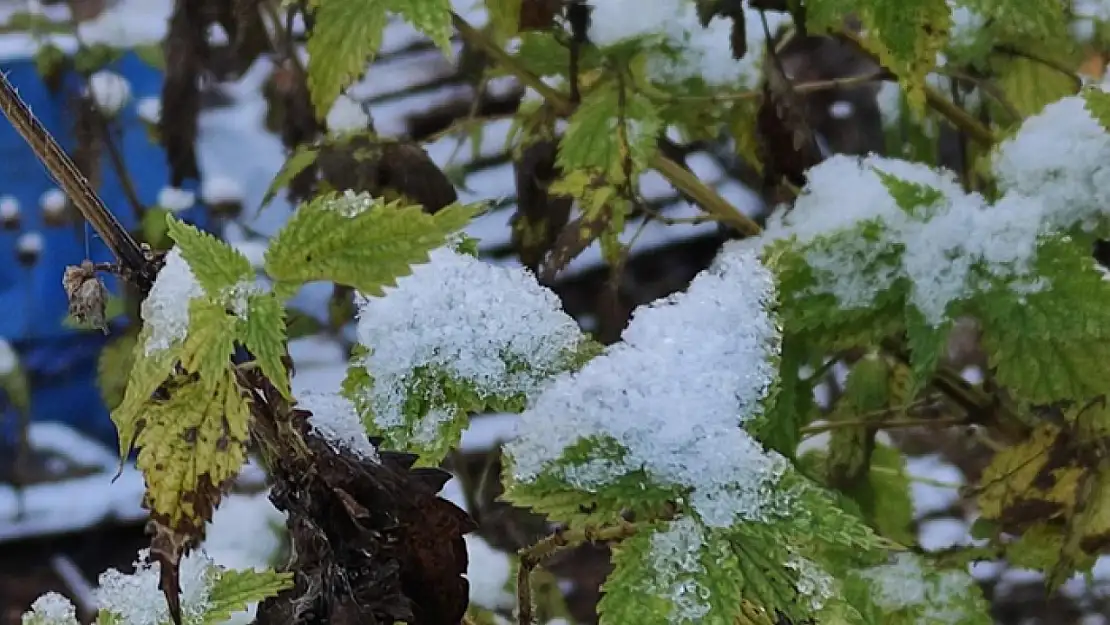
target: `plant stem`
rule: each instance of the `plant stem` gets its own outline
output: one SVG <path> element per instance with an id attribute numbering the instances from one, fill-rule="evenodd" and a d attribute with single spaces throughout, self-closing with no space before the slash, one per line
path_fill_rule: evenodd
<path id="1" fill-rule="evenodd" d="M 910 418 L 887 421 L 878 421 L 867 417 L 856 419 L 841 420 L 803 427 L 801 431 L 803 435 L 817 434 L 841 428 L 854 427 L 867 427 L 875 429 L 895 429 L 919 427 L 948 427 L 968 424 L 969 420 L 965 417 L 931 418 Z M 878 416 L 888 414 L 894 411 L 879 411 Z"/>
<path id="2" fill-rule="evenodd" d="M 677 189 L 687 195 L 717 220 L 730 225 L 746 236 L 754 236 L 761 232 L 759 225 L 742 213 L 710 187 L 706 185 L 694 175 L 657 152 L 650 160 L 649 165 L 660 173 Z M 536 91 L 561 117 L 570 116 L 574 111 L 574 105 L 569 96 L 543 82 L 540 77 L 530 71 L 498 45 L 472 26 L 456 13 L 452 12 L 452 19 L 456 28 L 462 37 L 479 48 L 495 63 L 516 77 L 520 82 Z"/>
<path id="3" fill-rule="evenodd" d="M 620 540 L 630 537 L 639 529 L 634 523 L 622 521 L 614 525 L 599 527 L 588 526 L 581 528 L 558 531 L 534 544 L 519 551 L 519 563 L 517 585 L 518 625 L 531 625 L 534 621 L 531 586 L 531 574 L 544 560 L 567 548 L 571 548 L 589 542 L 603 542 Z"/>

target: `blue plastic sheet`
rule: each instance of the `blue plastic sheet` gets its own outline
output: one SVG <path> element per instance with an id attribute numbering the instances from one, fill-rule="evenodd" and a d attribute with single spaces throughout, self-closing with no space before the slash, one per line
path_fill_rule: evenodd
<path id="1" fill-rule="evenodd" d="M 5 121 L 0 119 L 0 198 L 8 196 L 17 200 L 22 210 L 18 229 L 0 229 L 0 273 L 0 335 L 16 348 L 32 386 L 32 419 L 63 422 L 98 439 L 115 445 L 115 431 L 99 395 L 96 370 L 99 350 L 110 338 L 97 331 L 75 330 L 62 325 L 69 307 L 61 283 L 64 268 L 90 258 L 97 263 L 113 260 L 106 247 L 91 230 L 68 223 L 60 226 L 45 225 L 39 203 L 43 194 L 57 186 L 16 131 Z M 159 193 L 170 181 L 163 149 L 151 142 L 135 107 L 141 98 L 160 96 L 162 74 L 130 52 L 108 68 L 129 80 L 133 97 L 116 119 L 123 131 L 117 141 L 132 182 L 144 205 L 154 204 Z M 0 66 L 39 119 L 71 154 L 76 142 L 70 103 L 75 91 L 83 88 L 83 80 L 75 74 L 66 76 L 60 91 L 52 92 L 36 72 L 32 59 L 10 62 Z M 98 192 L 128 229 L 136 228 L 135 215 L 114 169 L 105 154 L 100 167 L 102 182 Z M 44 242 L 41 255 L 33 266 L 25 267 L 16 261 L 17 243 L 21 235 L 38 232 Z M 10 441 L 18 415 L 4 397 L 0 399 L 4 412 L 0 432 Z M 198 205 L 178 215 L 204 228 L 203 209 Z M 107 287 L 115 293 L 117 284 L 108 278 Z M 196 180 L 184 186 L 196 192 Z"/>

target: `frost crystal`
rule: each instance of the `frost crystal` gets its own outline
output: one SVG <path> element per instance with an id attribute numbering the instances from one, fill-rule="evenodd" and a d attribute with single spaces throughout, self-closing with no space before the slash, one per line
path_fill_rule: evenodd
<path id="1" fill-rule="evenodd" d="M 109 116 L 114 116 L 127 105 L 131 98 L 132 93 L 130 83 L 122 76 L 114 72 L 106 70 L 101 70 L 92 74 L 89 79 L 88 94 L 102 113 Z"/>
<path id="2" fill-rule="evenodd" d="M 23 615 L 22 622 L 27 625 L 39 623 L 53 625 L 66 625 L 70 623 L 76 625 L 78 622 L 74 605 L 64 596 L 56 592 L 48 592 L 35 600 L 31 606 L 31 610 Z"/>
<path id="3" fill-rule="evenodd" d="M 711 610 L 708 601 L 710 590 L 698 584 L 696 579 L 705 572 L 700 557 L 704 541 L 703 530 L 692 517 L 683 517 L 671 523 L 667 530 L 654 534 L 651 538 L 650 567 L 655 573 L 654 588 L 647 589 L 650 594 L 663 597 L 671 602 L 672 610 L 668 620 L 672 623 L 697 623 Z"/>
<path id="4" fill-rule="evenodd" d="M 768 311 L 776 296 L 771 274 L 749 251 L 723 253 L 710 268 L 696 277 L 686 291 L 637 310 L 621 341 L 587 364 L 580 372 L 559 375 L 521 416 L 518 439 L 505 446 L 513 461 L 515 478 L 527 483 L 545 471 L 554 471 L 574 487 L 592 491 L 622 476 L 643 470 L 654 483 L 691 489 L 690 505 L 708 525 L 727 526 L 738 520 L 761 520 L 769 511 L 771 487 L 787 466 L 783 457 L 768 453 L 740 426 L 759 413 L 775 376 L 775 363 L 780 343 L 780 331 Z M 609 439 L 621 445 L 622 455 L 574 467 L 555 466 L 567 448 L 589 438 Z"/>
<path id="5" fill-rule="evenodd" d="M 648 72 L 654 79 L 664 81 L 680 81 L 697 76 L 712 84 L 751 87 L 758 85 L 765 40 L 759 12 L 750 8 L 749 3 L 745 0 L 747 54 L 740 60 L 733 59 L 730 41 L 732 21 L 721 17 L 715 17 L 705 29 L 699 22 L 697 6 L 694 0 L 655 0 L 648 2 L 637 0 L 592 0 L 593 11 L 589 33 L 591 41 L 600 46 L 606 46 L 633 39 L 641 38 L 663 44 L 663 48 L 649 58 Z M 771 33 L 790 20 L 787 14 L 772 11 L 765 13 Z"/>
<path id="6" fill-rule="evenodd" d="M 874 156 L 864 158 L 836 155 L 809 171 L 807 187 L 791 212 L 774 216 L 761 238 L 733 244 L 742 248 L 765 245 L 772 241 L 796 237 L 797 243 L 808 244 L 805 261 L 816 271 L 816 292 L 833 294 L 844 309 L 864 308 L 901 278 L 910 280 L 910 302 L 934 325 L 944 321 L 948 304 L 967 295 L 987 277 L 1014 278 L 1028 277 L 1040 237 L 1054 221 L 1042 199 L 1009 193 L 992 206 L 978 193 L 965 193 L 952 173 L 905 161 Z M 903 209 L 876 171 L 935 190 L 939 195 L 932 205 Z M 880 240 L 856 235 L 822 241 L 826 237 L 855 230 L 872 223 Z M 1027 292 L 1044 287 L 1036 282 L 1017 280 L 1012 285 Z M 896 261 L 890 251 L 894 249 L 903 249 Z"/>
<path id="7" fill-rule="evenodd" d="M 204 294 L 203 290 L 179 249 L 175 247 L 166 254 L 164 266 L 159 273 L 150 293 L 141 305 L 141 315 L 145 327 L 149 328 L 150 334 L 145 347 L 145 353 L 149 355 L 154 352 L 166 349 L 185 338 L 189 322 L 189 304 L 191 300 Z"/>
<path id="8" fill-rule="evenodd" d="M 799 594 L 809 599 L 811 609 L 815 612 L 819 612 L 833 595 L 835 579 L 817 564 L 795 554 L 785 563 L 785 567 L 798 573 L 796 588 Z"/>
<path id="9" fill-rule="evenodd" d="M 428 264 L 414 266 L 412 275 L 399 279 L 396 287 L 386 289 L 384 297 L 361 298 L 357 332 L 359 342 L 371 351 L 363 363 L 374 382 L 368 396 L 376 424 L 383 429 L 404 424 L 403 408 L 415 370 L 423 368 L 446 374 L 453 380 L 466 383 L 481 395 L 501 397 L 532 393 L 549 374 L 559 369 L 583 338 L 575 321 L 561 310 L 557 296 L 537 283 L 534 277 L 523 270 L 495 266 L 446 247 L 431 252 Z M 436 411 L 447 407 L 442 397 L 427 397 L 432 419 L 441 418 Z"/>
<path id="10" fill-rule="evenodd" d="M 95 597 L 99 607 L 117 615 L 126 625 L 159 625 L 170 621 L 168 609 L 163 593 L 159 589 L 160 564 L 149 560 L 149 549 L 143 549 L 139 554 L 134 574 L 125 574 L 115 569 L 110 569 L 100 575 Z M 209 594 L 215 571 L 214 563 L 204 554 L 198 550 L 191 553 L 180 562 L 181 603 L 183 622 L 190 625 L 200 625 L 208 608 Z"/>
<path id="11" fill-rule="evenodd" d="M 327 207 L 347 217 L 354 217 L 367 211 L 375 205 L 375 198 L 369 193 L 364 191 L 357 193 L 347 188 L 340 196 L 334 197 L 326 203 Z"/>
<path id="12" fill-rule="evenodd" d="M 314 430 L 339 452 L 340 448 L 356 455 L 365 460 L 377 462 L 379 458 L 376 450 L 372 444 L 353 404 L 347 399 L 336 393 L 310 392 L 298 395 L 297 402 L 300 407 L 313 413 L 309 421 Z"/>
<path id="13" fill-rule="evenodd" d="M 328 130 L 333 133 L 341 133 L 362 131 L 368 129 L 370 125 L 370 118 L 360 103 L 346 95 L 340 95 L 329 111 L 325 119 Z"/>
<path id="14" fill-rule="evenodd" d="M 186 210 L 192 207 L 196 201 L 196 197 L 193 192 L 178 188 L 172 187 L 165 187 L 158 193 L 157 203 L 161 208 L 174 213 Z"/>
<path id="15" fill-rule="evenodd" d="M 14 371 L 18 364 L 18 357 L 11 345 L 6 339 L 0 338 L 0 377 L 9 375 Z"/>

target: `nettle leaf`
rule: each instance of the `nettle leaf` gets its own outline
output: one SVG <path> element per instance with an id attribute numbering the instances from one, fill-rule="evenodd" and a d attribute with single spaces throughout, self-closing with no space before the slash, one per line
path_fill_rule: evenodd
<path id="1" fill-rule="evenodd" d="M 448 236 L 463 227 L 474 214 L 474 208 L 458 205 L 449 207 L 432 216 L 423 211 L 420 206 L 403 206 L 398 202 L 387 204 L 368 195 L 342 194 L 325 194 L 301 206 L 272 241 L 265 255 L 265 270 L 285 291 L 307 282 L 326 280 L 353 287 L 368 295 L 382 295 L 382 287 L 393 286 L 397 278 L 410 274 L 412 264 L 426 262 L 430 251 L 445 244 Z"/>
<path id="2" fill-rule="evenodd" d="M 947 43 L 952 22 L 951 12 L 947 0 L 810 0 L 805 3 L 807 28 L 814 32 L 823 30 L 834 33 L 843 31 L 845 16 L 852 15 L 858 16 L 866 33 L 863 40 L 864 46 L 879 57 L 880 62 L 894 73 L 905 90 L 911 108 L 921 113 L 925 109 L 925 76 L 935 68 L 937 55 Z"/>
<path id="3" fill-rule="evenodd" d="M 877 421 L 875 414 L 889 405 L 889 367 L 883 358 L 877 354 L 869 354 L 856 363 L 849 373 L 843 394 L 838 401 L 829 419 L 834 426 L 838 421 Z M 826 474 L 830 485 L 841 491 L 857 487 L 866 480 L 868 469 L 870 465 L 876 431 L 868 427 L 854 426 L 850 427 L 835 427 L 830 436 Z"/>
<path id="4" fill-rule="evenodd" d="M 603 595 L 598 607 L 600 623 L 604 625 L 635 623 L 646 625 L 662 625 L 696 623 L 711 625 L 733 625 L 742 614 L 740 598 L 746 580 L 743 574 L 746 563 L 750 569 L 754 562 L 743 563 L 723 532 L 707 530 L 691 517 L 684 517 L 675 521 L 646 528 L 613 548 L 614 571 L 602 586 Z"/>
<path id="5" fill-rule="evenodd" d="M 287 329 L 285 308 L 277 297 L 271 293 L 255 293 L 247 296 L 247 309 L 244 329 L 240 331 L 243 343 L 253 356 L 264 374 L 286 398 L 291 398 L 289 374 L 281 359 L 286 353 Z"/>
<path id="6" fill-rule="evenodd" d="M 745 429 L 766 447 L 789 457 L 793 457 L 801 436 L 801 428 L 811 421 L 815 410 L 812 384 L 801 377 L 801 367 L 807 362 L 808 352 L 805 343 L 796 336 L 785 335 L 779 365 L 778 388 L 766 411 L 745 424 Z"/>
<path id="7" fill-rule="evenodd" d="M 965 570 L 935 568 L 920 556 L 908 553 L 900 553 L 889 563 L 851 573 L 844 587 L 849 601 L 861 611 L 866 622 L 887 625 L 938 625 L 956 623 L 963 625 L 989 625 L 994 622 L 990 614 L 988 602 L 984 600 L 980 587 Z"/>
<path id="8" fill-rule="evenodd" d="M 249 260 L 241 253 L 210 234 L 202 232 L 192 225 L 176 219 L 171 215 L 166 216 L 169 236 L 173 239 L 196 278 L 210 297 L 222 297 L 225 291 L 247 281 L 253 283 L 255 275 Z"/>
<path id="9" fill-rule="evenodd" d="M 1110 93 L 1099 88 L 1088 87 L 1083 90 L 1081 94 L 1085 102 L 1085 108 L 1099 123 L 1106 131 L 1110 132 Z"/>
<path id="10" fill-rule="evenodd" d="M 281 189 L 286 187 L 302 172 L 315 163 L 320 153 L 319 149 L 313 146 L 298 146 L 291 155 L 287 158 L 267 189 L 261 201 L 260 208 L 269 205 Z"/>
<path id="11" fill-rule="evenodd" d="M 145 407 L 152 394 L 158 389 L 171 373 L 181 350 L 180 346 L 159 350 L 148 351 L 146 345 L 152 334 L 150 325 L 144 325 L 133 348 L 133 361 L 124 395 L 118 406 L 111 412 L 111 418 L 117 429 L 119 440 L 121 458 L 125 458 L 131 450 L 139 424 L 145 419 Z"/>
<path id="12" fill-rule="evenodd" d="M 1063 97 L 1076 94 L 1080 86 L 1078 78 L 1065 74 L 1041 61 L 1014 55 L 1005 56 L 995 55 L 989 60 L 992 73 L 996 77 L 995 82 L 1008 103 L 1012 105 L 1024 119 L 1040 113 L 1047 105 Z M 1056 57 L 1059 46 L 1052 46 L 1046 43 L 1040 43 L 1028 51 L 1038 57 L 1051 58 Z M 991 118 L 1008 120 L 1013 124 L 1020 124 L 1022 120 L 1015 120 L 996 103 L 991 99 L 990 104 L 995 111 Z"/>
<path id="13" fill-rule="evenodd" d="M 148 402 L 144 411 L 144 425 L 136 437 L 136 446 L 141 448 L 136 463 L 143 473 L 147 486 L 144 503 L 158 523 L 180 534 L 199 536 L 219 500 L 221 491 L 238 473 L 246 459 L 246 445 L 248 438 L 249 406 L 225 363 L 225 370 L 212 391 L 199 382 L 184 380 L 168 389 L 169 399 Z"/>
<path id="14" fill-rule="evenodd" d="M 199 298 L 189 302 L 189 330 L 181 352 L 180 361 L 185 370 L 200 375 L 197 383 L 208 392 L 214 392 L 229 365 L 229 359 L 234 351 L 239 321 L 235 315 L 229 314 L 225 307 L 209 299 Z"/>
<path id="15" fill-rule="evenodd" d="M 235 613 L 245 610 L 250 605 L 276 595 L 280 592 L 293 586 L 293 573 L 289 572 L 278 573 L 271 570 L 256 571 L 257 570 L 220 570 L 213 581 L 208 593 L 208 607 L 204 615 L 203 624 L 208 625 L 217 625 L 225 622 Z"/>
<path id="16" fill-rule="evenodd" d="M 307 46 L 309 57 L 307 69 L 311 98 L 319 119 L 323 119 L 344 88 L 361 75 L 380 47 L 388 19 L 387 12 L 389 4 L 380 0 L 316 0 L 314 16 L 315 23 L 309 34 Z"/>
<path id="17" fill-rule="evenodd" d="M 565 171 L 580 169 L 620 173 L 625 158 L 631 159 L 634 170 L 644 169 L 652 156 L 656 153 L 658 137 L 664 125 L 654 104 L 644 96 L 627 89 L 615 81 L 607 80 L 596 86 L 584 96 L 582 103 L 571 117 L 566 130 L 560 141 L 557 165 Z"/>
<path id="18" fill-rule="evenodd" d="M 1068 237 L 1054 237 L 1041 242 L 1034 264 L 1038 283 L 1026 290 L 1020 287 L 993 289 L 974 298 L 970 305 L 983 326 L 983 343 L 999 382 L 1009 388 L 1022 399 L 1037 404 L 1047 404 L 1064 400 L 1083 400 L 1105 394 L 1110 388 L 1110 380 L 1102 373 L 1103 364 L 1110 355 L 1110 286 L 1089 256 L 1086 248 Z"/>

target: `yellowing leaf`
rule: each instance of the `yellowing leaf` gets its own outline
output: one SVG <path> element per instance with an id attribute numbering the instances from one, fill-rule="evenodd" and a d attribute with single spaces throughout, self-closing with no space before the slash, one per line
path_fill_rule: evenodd
<path id="1" fill-rule="evenodd" d="M 264 260 L 267 274 L 287 287 L 318 280 L 326 280 L 353 287 L 368 295 L 381 295 L 383 287 L 393 285 L 397 278 L 411 273 L 411 264 L 426 262 L 429 251 L 444 245 L 448 236 L 463 226 L 473 213 L 473 209 L 460 206 L 449 207 L 431 217 L 418 206 L 383 205 L 379 200 L 368 207 L 359 206 L 352 211 L 352 202 L 359 202 L 358 197 L 327 194 L 301 206 L 269 246 Z"/>
<path id="2" fill-rule="evenodd" d="M 978 502 L 983 518 L 1001 521 L 1005 529 L 1025 526 L 1069 514 L 1076 504 L 1076 491 L 1084 472 L 1076 464 L 1078 460 L 1067 445 L 1067 436 L 1062 436 L 1059 428 L 1048 424 L 1037 427 L 1028 439 L 996 454 L 980 479 Z"/>
<path id="3" fill-rule="evenodd" d="M 222 490 L 237 474 L 245 461 L 250 412 L 247 400 L 241 395 L 230 369 L 226 368 L 212 392 L 200 384 L 190 381 L 171 390 L 169 400 L 148 402 L 144 411 L 144 424 L 136 439 L 136 445 L 140 450 L 136 464 L 143 473 L 147 486 L 144 503 L 160 524 L 186 534 L 197 535 L 205 522 L 209 520 Z"/>
<path id="4" fill-rule="evenodd" d="M 205 298 L 196 298 L 189 303 L 189 328 L 180 356 L 181 364 L 187 372 L 200 375 L 197 384 L 207 391 L 214 391 L 217 384 L 221 383 L 224 372 L 234 351 L 234 345 L 237 335 L 238 317 L 228 313 L 224 307 Z"/>
<path id="5" fill-rule="evenodd" d="M 171 373 L 180 353 L 180 346 L 172 347 L 147 353 L 146 344 L 151 334 L 149 326 L 142 329 L 134 346 L 134 360 L 122 401 L 111 413 L 111 417 L 117 429 L 119 440 L 121 457 L 126 457 L 131 450 L 139 424 L 145 419 L 145 406 L 154 392 L 158 389 Z"/>

